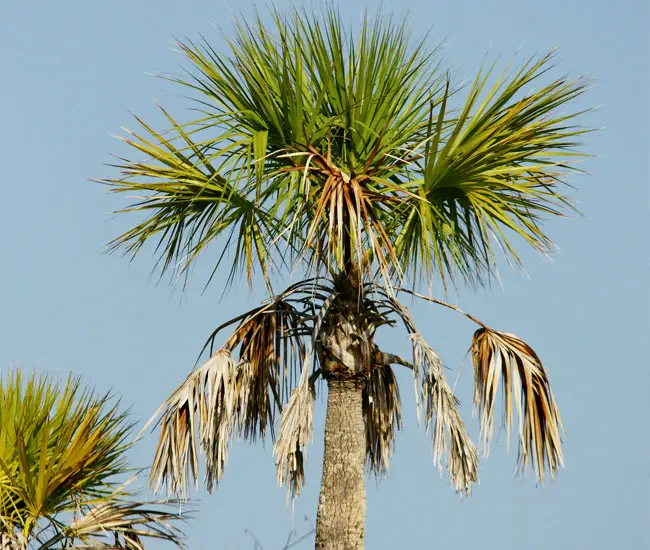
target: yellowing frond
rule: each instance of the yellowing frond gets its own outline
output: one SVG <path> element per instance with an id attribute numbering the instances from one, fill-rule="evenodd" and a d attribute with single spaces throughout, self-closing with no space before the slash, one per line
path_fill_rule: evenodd
<path id="1" fill-rule="evenodd" d="M 81 391 L 79 378 L 69 378 L 64 387 L 50 376 L 34 374 L 24 382 L 19 370 L 0 380 L 0 550 L 24 550 L 28 548 L 82 548 L 89 540 L 98 541 L 95 547 L 108 548 L 99 539 L 109 538 L 113 548 L 118 540 L 128 548 L 141 549 L 143 539 L 154 537 L 182 546 L 182 534 L 174 524 L 186 515 L 165 509 L 165 503 L 152 502 L 147 505 L 133 499 L 134 493 L 125 488 L 135 476 L 125 483 L 123 477 L 130 471 L 126 466 L 126 453 L 131 445 L 125 442 L 131 428 L 126 415 L 119 412 L 117 404 L 110 404 L 110 395 L 98 396 L 89 390 Z"/>

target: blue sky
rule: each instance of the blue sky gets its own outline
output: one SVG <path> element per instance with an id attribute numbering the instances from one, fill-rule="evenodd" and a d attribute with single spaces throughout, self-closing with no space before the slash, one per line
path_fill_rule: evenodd
<path id="1" fill-rule="evenodd" d="M 507 453 L 502 437 L 480 468 L 481 485 L 462 503 L 432 466 L 429 438 L 417 428 L 409 375 L 400 375 L 405 422 L 387 478 L 368 482 L 367 549 L 403 548 L 580 549 L 642 548 L 648 540 L 649 434 L 648 321 L 648 11 L 645 0 L 495 1 L 490 2 L 413 0 L 396 2 L 397 13 L 410 11 L 416 36 L 432 26 L 431 44 L 445 43 L 441 59 L 459 81 L 472 78 L 485 55 L 523 58 L 559 45 L 558 72 L 590 75 L 597 85 L 580 100 L 579 107 L 600 107 L 583 118 L 585 124 L 604 129 L 587 137 L 586 150 L 596 156 L 583 162 L 590 175 L 573 178 L 583 217 L 552 221 L 547 228 L 562 251 L 549 262 L 523 250 L 528 277 L 503 264 L 502 286 L 474 294 L 464 289 L 449 298 L 494 327 L 518 334 L 535 348 L 544 361 L 569 434 L 565 447 L 566 468 L 554 485 L 537 489 L 532 476 L 513 478 L 516 452 Z M 108 215 L 121 204 L 88 178 L 115 175 L 105 164 L 121 147 L 111 136 L 132 123 L 129 109 L 155 122 L 154 99 L 179 116 L 187 105 L 169 84 L 148 74 L 179 71 L 182 59 L 173 48 L 173 38 L 203 33 L 220 44 L 214 24 L 228 28 L 235 2 L 186 0 L 87 2 L 72 0 L 64 3 L 4 0 L 0 8 L 1 133 L 3 210 L 0 223 L 0 371 L 12 365 L 77 373 L 101 390 L 112 387 L 140 420 L 148 418 L 160 402 L 187 375 L 205 338 L 217 324 L 254 305 L 260 294 L 248 296 L 245 285 L 237 286 L 221 301 L 222 276 L 202 295 L 210 261 L 199 265 L 185 294 L 151 275 L 152 259 L 145 254 L 133 263 L 102 253 L 102 246 L 129 223 Z M 244 529 L 253 531 L 266 550 L 280 549 L 292 526 L 302 533 L 313 523 L 319 487 L 323 407 L 319 401 L 315 442 L 309 449 L 306 488 L 293 509 L 285 507 L 285 490 L 276 486 L 271 447 L 235 443 L 225 478 L 214 494 L 199 491 L 199 511 L 187 530 L 191 548 L 247 549 L 253 546 Z M 461 369 L 458 391 L 465 419 L 476 436 L 476 423 L 471 420 L 471 364 L 465 356 L 474 328 L 468 321 L 442 309 L 414 303 L 414 312 L 423 332 L 455 374 Z M 133 464 L 143 466 L 152 458 L 155 436 L 144 439 L 132 453 Z M 342 2 L 343 15 L 356 22 L 365 7 L 376 10 L 378 2 Z M 407 353 L 405 334 L 386 335 L 385 348 Z"/>

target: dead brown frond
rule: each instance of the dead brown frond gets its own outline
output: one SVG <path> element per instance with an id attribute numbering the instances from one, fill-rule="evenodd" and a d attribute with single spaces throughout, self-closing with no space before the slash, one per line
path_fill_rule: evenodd
<path id="1" fill-rule="evenodd" d="M 322 300 L 321 306 L 314 320 L 310 341 L 304 353 L 300 381 L 298 385 L 293 391 L 287 405 L 282 411 L 280 418 L 280 427 L 277 439 L 274 446 L 274 453 L 277 472 L 277 480 L 279 485 L 288 485 L 287 500 L 295 498 L 304 484 L 304 466 L 306 458 L 306 446 L 313 438 L 313 411 L 315 396 L 313 381 L 317 373 L 310 374 L 314 350 L 314 344 L 318 341 L 323 323 L 330 308 L 336 300 L 338 293 L 334 290 Z"/>
<path id="2" fill-rule="evenodd" d="M 278 485 L 288 485 L 287 499 L 297 497 L 304 482 L 304 466 L 306 459 L 306 446 L 313 438 L 313 412 L 315 393 L 309 377 L 309 359 L 307 359 L 301 377 L 300 383 L 293 391 L 288 403 L 280 415 L 280 426 L 277 440 L 274 445 L 274 451 Z"/>
<path id="3" fill-rule="evenodd" d="M 413 368 L 418 419 L 421 420 L 422 406 L 424 406 L 424 418 L 425 428 L 432 433 L 432 450 L 435 464 L 442 473 L 442 457 L 446 454 L 449 476 L 457 492 L 469 495 L 472 482 L 478 482 L 478 454 L 458 411 L 458 402 L 445 378 L 442 364 L 438 356 L 419 333 L 407 308 L 394 298 L 384 292 L 385 304 L 401 318 L 411 338 L 413 351 Z"/>
<path id="4" fill-rule="evenodd" d="M 164 412 L 160 422 L 161 432 L 150 475 L 150 481 L 155 493 L 164 482 L 169 493 L 186 496 L 189 488 L 188 473 L 192 476 L 194 483 L 198 486 L 198 448 L 203 451 L 206 461 L 206 484 L 209 491 L 213 489 L 214 484 L 220 480 L 227 460 L 228 446 L 235 422 L 234 405 L 236 397 L 236 387 L 235 383 L 236 365 L 227 350 L 220 350 L 204 364 L 189 375 L 186 379 L 163 404 Z"/>
<path id="5" fill-rule="evenodd" d="M 217 334 L 226 327 L 238 323 L 234 333 L 216 353 L 186 379 L 163 404 L 154 417 L 163 409 L 160 438 L 150 475 L 150 483 L 156 492 L 164 482 L 169 493 L 186 497 L 189 487 L 189 476 L 198 485 L 198 455 L 201 450 L 206 458 L 206 484 L 209 492 L 221 478 L 226 463 L 230 437 L 237 434 L 254 441 L 258 436 L 264 438 L 269 427 L 273 439 L 276 416 L 290 400 L 291 389 L 299 385 L 298 374 L 303 364 L 309 372 L 312 350 L 306 351 L 306 336 L 312 335 L 319 322 L 315 314 L 315 302 L 321 301 L 320 312 L 326 310 L 332 299 L 332 290 L 317 279 L 310 279 L 296 283 L 267 303 L 223 324 L 213 332 L 203 349 L 212 351 Z"/>
<path id="6" fill-rule="evenodd" d="M 259 433 L 260 438 L 265 438 L 267 426 L 273 427 L 276 413 L 280 411 L 289 398 L 290 391 L 297 381 L 304 345 L 301 339 L 305 331 L 304 322 L 304 315 L 291 304 L 278 298 L 266 307 L 259 308 L 241 322 L 224 347 L 232 352 L 239 348 L 239 359 L 236 379 L 237 415 L 239 432 L 246 438 L 254 441 Z"/>
<path id="7" fill-rule="evenodd" d="M 204 348 L 212 350 L 218 333 L 227 326 L 238 323 L 237 327 L 222 347 L 234 356 L 238 355 L 235 381 L 235 410 L 239 434 L 253 442 L 258 437 L 264 438 L 270 426 L 272 439 L 276 416 L 288 401 L 292 390 L 298 383 L 306 345 L 305 341 L 312 329 L 316 302 L 325 300 L 331 292 L 330 288 L 321 284 L 319 279 L 308 279 L 294 284 L 281 294 L 273 297 L 266 303 L 220 326 L 213 332 Z"/>
<path id="8" fill-rule="evenodd" d="M 442 457 L 446 455 L 449 476 L 456 491 L 468 496 L 471 489 L 471 482 L 478 482 L 478 454 L 458 411 L 459 403 L 444 377 L 443 366 L 437 354 L 418 333 L 412 333 L 411 338 L 413 343 L 414 359 L 415 364 L 423 365 L 424 369 L 421 392 L 424 409 L 425 428 L 432 433 L 434 464 L 438 465 L 439 472 L 442 473 Z"/>
<path id="9" fill-rule="evenodd" d="M 373 368 L 363 391 L 363 409 L 366 431 L 366 448 L 368 469 L 379 476 L 387 471 L 390 457 L 392 455 L 396 431 L 401 429 L 401 403 L 398 384 L 391 366 L 386 365 Z"/>
<path id="10" fill-rule="evenodd" d="M 182 542 L 183 533 L 170 522 L 174 520 L 183 519 L 183 514 L 166 511 L 160 508 L 175 504 L 169 501 L 155 501 L 147 504 L 126 502 L 96 506 L 74 520 L 65 532 L 66 538 L 70 541 L 80 541 L 81 545 L 75 544 L 74 548 L 111 548 L 122 547 L 132 550 L 145 550 L 140 537 L 155 538 L 171 542 L 180 547 L 184 546 Z M 107 537 L 113 538 L 115 542 L 106 542 Z M 120 547 L 115 544 L 121 540 Z"/>
<path id="11" fill-rule="evenodd" d="M 561 442 L 562 424 L 560 414 L 552 394 L 544 368 L 537 354 L 524 342 L 514 335 L 482 328 L 475 332 L 471 348 L 475 374 L 474 405 L 480 416 L 481 430 L 481 445 L 486 456 L 492 435 L 495 403 L 500 376 L 503 380 L 504 394 L 504 419 L 509 443 L 514 409 L 517 413 L 519 428 L 518 470 L 523 473 L 532 462 L 539 483 L 543 485 L 547 469 L 552 479 L 563 464 Z"/>

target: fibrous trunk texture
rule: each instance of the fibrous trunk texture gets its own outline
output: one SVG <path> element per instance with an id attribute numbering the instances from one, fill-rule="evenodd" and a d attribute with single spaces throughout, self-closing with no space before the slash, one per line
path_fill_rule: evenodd
<path id="1" fill-rule="evenodd" d="M 365 518 L 365 492 L 364 471 L 366 446 L 365 441 L 365 430 L 362 412 L 362 398 L 363 380 L 351 379 L 346 380 L 330 378 L 328 384 L 328 396 L 322 481 L 317 514 L 316 543 L 316 550 L 359 550 L 364 548 Z"/>

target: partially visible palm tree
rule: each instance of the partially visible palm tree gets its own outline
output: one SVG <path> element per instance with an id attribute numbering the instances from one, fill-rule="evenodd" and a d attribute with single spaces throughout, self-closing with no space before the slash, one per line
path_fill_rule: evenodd
<path id="1" fill-rule="evenodd" d="M 319 378 L 327 380 L 328 396 L 322 483 L 318 508 L 316 540 L 317 548 L 350 549 L 363 547 L 365 516 L 364 465 L 377 474 L 386 470 L 402 415 L 394 365 L 413 371 L 419 417 L 432 435 L 434 460 L 440 469 L 445 461 L 454 488 L 464 494 L 477 479 L 478 454 L 467 432 L 438 356 L 424 339 L 399 297 L 406 293 L 460 311 L 454 306 L 415 292 L 416 285 L 434 279 L 478 285 L 488 282 L 496 272 L 495 248 L 519 264 L 512 236 L 547 254 L 552 244 L 540 225 L 544 217 L 559 215 L 569 203 L 562 189 L 582 130 L 573 123 L 578 113 L 567 105 L 585 90 L 585 81 L 562 78 L 543 83 L 551 66 L 552 53 L 495 76 L 494 67 L 480 70 L 459 109 L 453 109 L 459 90 L 439 68 L 438 52 L 428 50 L 425 42 L 412 43 L 404 26 L 382 17 L 364 19 L 356 39 L 345 29 L 335 8 L 316 15 L 297 9 L 285 16 L 272 10 L 272 24 L 239 20 L 226 54 L 215 50 L 206 40 L 178 44 L 192 66 L 187 75 L 170 79 L 196 96 L 192 118 L 182 122 L 160 107 L 169 127 L 160 132 L 137 117 L 140 130 L 123 139 L 137 157 L 120 159 L 121 178 L 106 180 L 116 192 L 136 195 L 136 201 L 123 211 L 147 215 L 111 244 L 136 255 L 147 241 L 155 241 L 161 267 L 187 271 L 197 257 L 213 254 L 215 269 L 226 261 L 232 265 L 229 281 L 243 272 L 252 284 L 255 270 L 262 274 L 271 295 L 266 303 L 218 327 L 208 340 L 209 358 L 163 403 L 160 438 L 151 473 L 151 484 L 183 496 L 198 475 L 199 451 L 206 457 L 206 485 L 210 491 L 222 476 L 232 436 L 274 439 L 278 478 L 296 496 L 304 480 L 305 446 L 312 437 L 313 404 Z M 560 417 L 540 359 L 530 347 L 514 335 L 496 331 L 466 314 L 479 325 L 471 346 L 475 375 L 474 402 L 480 416 L 482 445 L 486 451 L 491 437 L 499 378 L 503 381 L 505 418 L 508 434 L 517 420 L 521 470 L 532 464 L 540 483 L 562 465 Z M 412 361 L 381 350 L 374 336 L 377 327 L 401 322 L 413 343 Z M 271 289 L 272 272 L 303 267 L 310 276 L 275 295 Z M 214 353 L 215 335 L 232 324 L 235 333 Z"/>
<path id="2" fill-rule="evenodd" d="M 168 510 L 160 503 L 134 500 L 134 494 L 125 488 L 131 481 L 123 478 L 128 472 L 125 454 L 131 445 L 126 441 L 131 429 L 127 415 L 118 411 L 117 403 L 110 403 L 109 394 L 99 397 L 87 390 L 80 390 L 80 379 L 69 378 L 64 387 L 47 375 L 32 375 L 24 384 L 19 370 L 8 374 L 0 384 L 0 548 L 4 550 L 93 548 L 98 549 L 122 548 L 142 550 L 146 539 L 162 539 L 181 546 L 181 532 L 174 524 L 183 519 L 181 514 Z"/>

